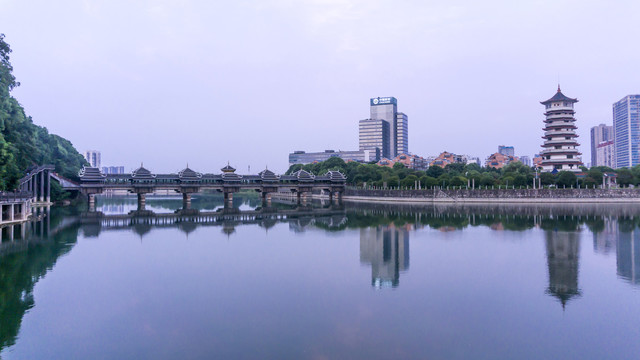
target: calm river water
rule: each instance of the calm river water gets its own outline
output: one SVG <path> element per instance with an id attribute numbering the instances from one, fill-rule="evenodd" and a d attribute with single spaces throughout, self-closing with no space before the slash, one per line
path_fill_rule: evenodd
<path id="1" fill-rule="evenodd" d="M 118 216 L 136 209 L 134 199 L 97 199 L 101 218 L 72 208 L 52 208 L 49 217 L 16 230 L 11 241 L 5 228 L 0 249 L 0 358 L 5 359 L 559 359 L 637 359 L 640 353 L 640 206 L 620 205 L 403 206 L 351 204 L 309 210 L 276 204 L 266 212 L 254 211 L 260 202 L 235 197 L 235 206 L 243 213 L 221 211 L 222 199 L 194 199 L 194 206 L 213 215 L 203 218 L 177 218 L 171 215 L 182 201 L 148 199 L 147 208 L 159 214 L 153 218 Z"/>

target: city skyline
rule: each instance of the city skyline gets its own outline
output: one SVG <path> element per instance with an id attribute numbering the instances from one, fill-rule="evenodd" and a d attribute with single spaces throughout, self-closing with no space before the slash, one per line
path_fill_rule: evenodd
<path id="1" fill-rule="evenodd" d="M 627 41 L 618 35 L 635 31 L 633 14 L 640 10 L 640 4 L 623 0 L 624 14 L 604 2 L 554 2 L 477 4 L 469 1 L 455 4 L 346 1 L 292 3 L 276 1 L 211 4 L 203 2 L 132 4 L 125 2 L 28 2 L 5 0 L 0 3 L 1 31 L 12 48 L 11 61 L 20 86 L 12 92 L 36 124 L 46 126 L 51 132 L 69 139 L 79 151 L 98 148 L 115 163 L 132 170 L 142 161 L 158 171 L 178 171 L 186 161 L 195 169 L 217 169 L 229 161 L 240 170 L 269 168 L 281 173 L 287 169 L 287 154 L 293 150 L 356 149 L 357 124 L 366 109 L 362 100 L 389 93 L 402 101 L 402 111 L 411 116 L 410 152 L 424 157 L 447 151 L 485 157 L 500 143 L 514 145 L 520 155 L 539 153 L 542 115 L 538 102 L 547 98 L 560 81 L 564 92 L 582 100 L 576 115 L 584 162 L 590 158 L 589 129 L 598 124 L 611 122 L 611 104 L 626 95 L 639 93 L 640 74 L 633 72 L 635 51 L 621 59 L 616 53 Z M 558 31 L 570 39 L 557 48 L 561 56 L 547 56 Z M 380 44 L 389 44 L 400 51 L 379 52 Z M 392 15 L 404 21 L 390 24 L 381 20 Z M 40 23 L 37 28 L 25 24 Z"/>

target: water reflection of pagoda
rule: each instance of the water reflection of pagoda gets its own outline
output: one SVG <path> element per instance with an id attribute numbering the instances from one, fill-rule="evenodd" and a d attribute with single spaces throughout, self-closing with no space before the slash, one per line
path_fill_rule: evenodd
<path id="1" fill-rule="evenodd" d="M 399 284 L 399 279 L 400 271 L 406 271 L 409 267 L 409 233 L 407 229 L 400 228 L 396 228 L 392 226 L 378 226 L 376 227 L 364 228 L 360 230 L 360 263 L 371 264 L 372 278 L 372 285 L 375 287 L 397 287 Z"/>
<path id="2" fill-rule="evenodd" d="M 570 299 L 581 295 L 578 286 L 578 277 L 579 255 L 580 246 L 579 239 L 579 233 L 575 232 L 561 232 L 549 230 L 545 232 L 546 238 L 546 247 L 549 275 L 549 286 L 547 293 L 559 299 L 564 309 L 565 305 Z"/>

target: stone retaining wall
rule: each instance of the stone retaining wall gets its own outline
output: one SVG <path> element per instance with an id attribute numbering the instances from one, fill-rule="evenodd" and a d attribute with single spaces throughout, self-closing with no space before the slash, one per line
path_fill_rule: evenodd
<path id="1" fill-rule="evenodd" d="M 544 189 L 540 190 L 526 189 L 503 189 L 469 190 L 465 189 L 459 190 L 377 190 L 347 189 L 344 194 L 344 200 L 361 201 L 406 202 L 537 202 L 640 202 L 640 189 Z"/>

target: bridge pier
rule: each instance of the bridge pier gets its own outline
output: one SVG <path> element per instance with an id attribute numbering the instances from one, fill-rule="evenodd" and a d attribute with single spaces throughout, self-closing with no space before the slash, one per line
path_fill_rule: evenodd
<path id="1" fill-rule="evenodd" d="M 342 191 L 336 191 L 335 194 L 334 199 L 335 197 L 335 201 L 338 205 L 341 204 L 342 204 Z"/>
<path id="2" fill-rule="evenodd" d="M 45 196 L 44 197 L 45 187 L 45 180 L 44 171 L 43 171 L 39 173 L 40 177 L 40 190 L 38 198 L 38 202 L 44 202 Z"/>
<path id="3" fill-rule="evenodd" d="M 191 209 L 191 194 L 189 193 L 183 193 L 183 209 L 186 210 Z"/>
<path id="4" fill-rule="evenodd" d="M 37 202 L 38 181 L 38 180 L 37 176 L 31 176 L 31 186 L 32 200 L 33 202 Z"/>
<path id="5" fill-rule="evenodd" d="M 91 212 L 95 212 L 95 194 L 89 194 L 87 195 L 89 211 Z"/>
<path id="6" fill-rule="evenodd" d="M 146 208 L 146 193 L 137 193 L 137 206 L 138 206 L 137 210 L 140 211 L 144 211 Z"/>
<path id="7" fill-rule="evenodd" d="M 224 207 L 233 207 L 233 192 L 224 192 Z"/>
<path id="8" fill-rule="evenodd" d="M 51 202 L 51 189 L 50 191 L 51 178 L 50 174 L 48 170 L 43 171 L 46 172 L 46 202 L 49 203 Z"/>
<path id="9" fill-rule="evenodd" d="M 266 192 L 262 192 L 262 203 L 263 207 L 266 206 L 271 206 L 271 193 Z"/>

